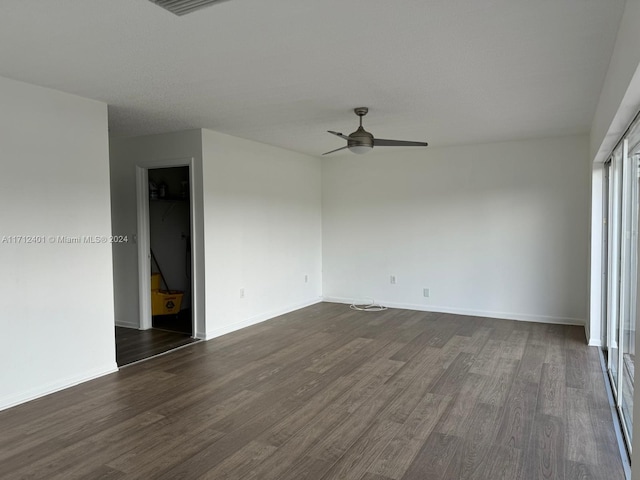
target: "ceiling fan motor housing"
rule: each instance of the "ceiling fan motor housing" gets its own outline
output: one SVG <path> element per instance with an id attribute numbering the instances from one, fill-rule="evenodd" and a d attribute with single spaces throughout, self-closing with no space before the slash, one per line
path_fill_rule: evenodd
<path id="1" fill-rule="evenodd" d="M 368 113 L 368 107 L 359 107 L 354 109 L 354 111 L 360 118 L 360 125 L 357 130 L 349 135 L 349 139 L 347 145 L 350 151 L 357 154 L 362 154 L 367 153 L 374 147 L 374 136 L 362 128 L 362 117 Z"/>
<path id="2" fill-rule="evenodd" d="M 374 139 L 373 135 L 368 132 L 361 126 L 354 132 L 349 134 L 348 147 L 355 147 L 359 146 L 373 148 Z"/>

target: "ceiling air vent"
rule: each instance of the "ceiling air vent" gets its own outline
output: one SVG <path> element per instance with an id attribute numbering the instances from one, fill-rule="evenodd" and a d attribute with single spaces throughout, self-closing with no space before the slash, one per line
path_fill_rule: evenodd
<path id="1" fill-rule="evenodd" d="M 221 3 L 228 0 L 150 0 L 150 1 L 171 12 L 176 15 L 181 16 L 206 7 L 219 3 Z"/>

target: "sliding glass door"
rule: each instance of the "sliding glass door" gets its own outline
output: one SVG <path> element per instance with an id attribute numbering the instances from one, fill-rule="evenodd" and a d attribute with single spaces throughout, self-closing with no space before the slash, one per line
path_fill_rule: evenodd
<path id="1" fill-rule="evenodd" d="M 625 426 L 628 431 L 629 438 L 631 438 L 632 426 L 635 347 L 635 334 L 637 313 L 638 289 L 638 205 L 639 169 L 638 165 L 639 153 L 636 146 L 636 151 L 629 151 L 626 143 L 623 152 L 622 225 L 622 236 L 621 269 L 620 274 L 621 279 L 620 344 L 621 351 L 620 382 L 621 386 L 620 405 Z"/>
<path id="2" fill-rule="evenodd" d="M 640 180 L 640 142 L 636 141 L 640 135 L 634 135 L 634 129 L 630 129 L 630 133 L 622 140 L 605 166 L 604 185 L 604 202 L 605 224 L 603 243 L 604 249 L 604 276 L 603 345 L 608 372 L 627 445 L 630 452 L 633 427 L 633 403 L 635 352 L 635 335 L 637 315 L 640 311 L 638 289 L 638 263 L 639 247 L 638 224 Z"/>

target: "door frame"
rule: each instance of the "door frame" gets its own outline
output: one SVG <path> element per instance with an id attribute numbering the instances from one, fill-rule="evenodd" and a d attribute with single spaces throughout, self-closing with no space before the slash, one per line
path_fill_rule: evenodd
<path id="1" fill-rule="evenodd" d="M 200 239 L 198 235 L 202 230 L 200 210 L 201 206 L 197 200 L 202 196 L 197 194 L 195 179 L 196 162 L 192 156 L 187 158 L 169 159 L 136 162 L 137 223 L 138 269 L 139 325 L 140 330 L 150 329 L 152 325 L 151 293 L 151 265 L 149 215 L 149 197 L 148 170 L 153 169 L 189 166 L 190 233 L 191 243 L 191 283 L 192 305 L 192 337 L 201 339 L 204 322 L 204 312 L 202 307 L 204 298 L 204 282 L 200 281 L 204 264 L 203 251 L 200 245 Z"/>

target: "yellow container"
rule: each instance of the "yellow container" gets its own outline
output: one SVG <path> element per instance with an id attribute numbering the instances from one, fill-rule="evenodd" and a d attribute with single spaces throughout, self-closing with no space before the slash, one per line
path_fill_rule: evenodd
<path id="1" fill-rule="evenodd" d="M 182 300 L 183 296 L 183 292 L 177 291 L 167 291 L 155 290 L 151 292 L 152 308 L 152 315 L 166 315 L 177 314 L 180 310 Z"/>
<path id="2" fill-rule="evenodd" d="M 152 273 L 151 278 L 151 291 L 155 291 L 160 289 L 161 279 L 161 275 L 158 273 Z"/>

